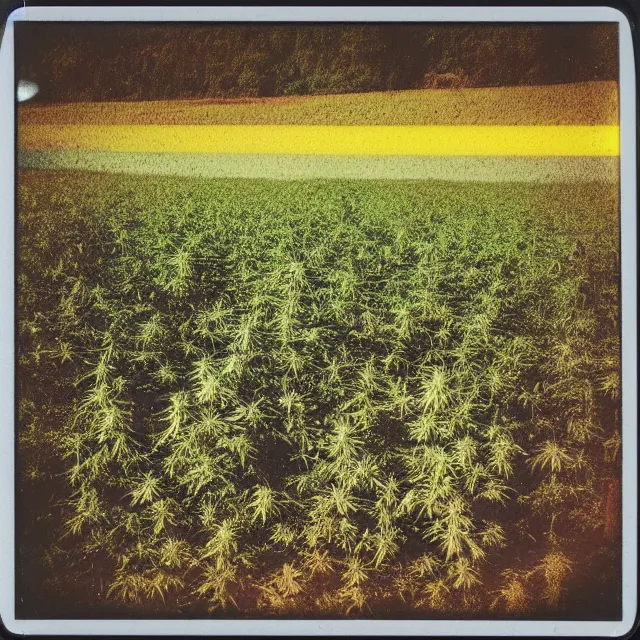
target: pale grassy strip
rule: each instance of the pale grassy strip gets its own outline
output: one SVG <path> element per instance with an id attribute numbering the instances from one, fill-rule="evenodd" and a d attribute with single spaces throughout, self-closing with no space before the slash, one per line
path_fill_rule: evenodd
<path id="1" fill-rule="evenodd" d="M 19 152 L 19 166 L 23 168 L 51 170 L 82 170 L 102 172 L 211 178 L 252 178 L 285 180 L 326 179 L 416 180 L 429 179 L 459 181 L 506 182 L 581 182 L 602 181 L 611 183 L 618 181 L 618 159 L 612 157 L 460 157 L 362 156 L 236 155 L 133 153 L 23 150 Z"/>
<path id="2" fill-rule="evenodd" d="M 615 126 L 370 126 L 201 125 L 63 125 L 29 125 L 19 129 L 19 147 L 29 149 L 65 149 L 128 152 L 152 152 L 255 154 L 383 155 L 448 155 L 599 156 L 619 155 L 619 128 Z"/>
<path id="3" fill-rule="evenodd" d="M 476 125 L 574 125 L 619 124 L 618 85 L 610 80 L 559 85 L 450 89 L 437 89 L 331 95 L 227 100 L 187 100 L 81 103 L 51 105 L 21 104 L 18 110 L 20 124 L 269 124 L 348 125 L 376 124 L 385 125 Z"/>

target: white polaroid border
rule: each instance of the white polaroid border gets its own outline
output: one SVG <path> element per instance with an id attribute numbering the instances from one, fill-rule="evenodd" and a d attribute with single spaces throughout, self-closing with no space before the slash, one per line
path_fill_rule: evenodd
<path id="1" fill-rule="evenodd" d="M 636 95 L 633 44 L 629 21 L 621 11 L 607 7 L 178 7 L 63 7 L 41 6 L 16 9 L 7 20 L 0 50 L 0 183 L 3 208 L 0 218 L 0 380 L 0 405 L 6 408 L 0 429 L 0 619 L 9 633 L 34 635 L 293 635 L 524 636 L 580 636 L 619 637 L 629 633 L 635 622 L 637 610 L 637 372 L 636 141 Z M 619 25 L 620 93 L 621 264 L 622 380 L 622 504 L 623 525 L 622 621 L 572 621 L 554 620 L 532 621 L 486 620 L 224 620 L 190 619 L 153 620 L 147 619 L 81 620 L 15 619 L 15 608 L 14 399 L 14 222 L 15 110 L 14 81 L 14 24 L 21 21 L 216 22 L 224 21 L 261 22 L 440 22 L 611 22 Z"/>

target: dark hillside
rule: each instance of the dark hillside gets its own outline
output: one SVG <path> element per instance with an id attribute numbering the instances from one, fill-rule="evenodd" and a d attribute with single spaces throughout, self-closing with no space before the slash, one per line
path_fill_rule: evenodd
<path id="1" fill-rule="evenodd" d="M 279 26 L 219 25 L 130 25 L 17 23 L 16 34 L 20 77 L 36 81 L 42 89 L 37 99 L 46 102 L 246 97 L 400 90 L 430 86 L 490 86 L 563 83 L 590 80 L 617 80 L 617 26 L 610 24 L 480 25 L 476 24 Z"/>

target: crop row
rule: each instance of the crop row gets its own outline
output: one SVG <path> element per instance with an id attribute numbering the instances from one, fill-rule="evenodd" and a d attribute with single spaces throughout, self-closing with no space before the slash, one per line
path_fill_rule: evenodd
<path id="1" fill-rule="evenodd" d="M 583 529 L 606 526 L 598 485 L 607 464 L 615 463 L 618 388 L 615 322 L 616 287 L 612 272 L 571 236 L 552 232 L 516 199 L 496 203 L 478 187 L 454 196 L 441 187 L 395 186 L 399 199 L 363 183 L 312 183 L 298 187 L 307 197 L 267 197 L 278 186 L 195 182 L 189 186 L 121 179 L 116 195 L 106 187 L 84 200 L 70 191 L 46 196 L 35 184 L 23 193 L 25 243 L 21 295 L 21 359 L 34 380 L 60 375 L 74 382 L 62 411 L 59 448 L 70 493 L 65 509 L 65 533 L 79 538 L 84 555 L 98 554 L 111 569 L 109 594 L 134 603 L 168 596 L 247 608 L 249 599 L 275 613 L 306 597 L 331 610 L 354 611 L 390 591 L 433 609 L 443 608 L 447 597 L 474 604 L 494 549 L 517 545 L 517 524 L 551 535 L 530 572 L 507 572 L 493 599 L 508 611 L 524 610 L 529 598 L 523 590 L 528 580 L 543 579 L 547 603 L 557 607 L 571 564 L 561 543 Z M 54 211 L 69 211 L 72 224 L 51 235 Z M 26 390 L 35 406 L 45 401 L 30 387 Z"/>

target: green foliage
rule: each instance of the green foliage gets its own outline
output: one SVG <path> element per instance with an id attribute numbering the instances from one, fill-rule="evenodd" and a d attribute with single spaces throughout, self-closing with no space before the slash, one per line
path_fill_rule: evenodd
<path id="1" fill-rule="evenodd" d="M 515 84 L 551 84 L 602 79 L 617 79 L 617 34 L 614 26 L 603 24 L 567 25 L 501 25 L 433 24 L 423 25 L 232 25 L 217 26 L 185 25 L 141 26 L 113 25 L 106 29 L 91 25 L 17 25 L 16 38 L 21 77 L 34 79 L 40 86 L 39 99 L 57 102 L 92 100 L 152 100 L 178 98 L 246 97 L 382 91 L 444 86 L 500 86 Z"/>
<path id="2" fill-rule="evenodd" d="M 419 608 L 476 607 L 490 553 L 514 542 L 516 518 L 549 540 L 537 568 L 549 607 L 560 606 L 562 589 L 571 566 L 558 545 L 573 534 L 568 514 L 597 495 L 597 478 L 617 465 L 620 442 L 613 374 L 617 371 L 615 289 L 605 289 L 615 270 L 598 253 L 576 260 L 569 230 L 553 230 L 527 192 L 500 201 L 494 187 L 428 184 L 208 182 L 103 178 L 103 183 L 63 175 L 52 194 L 46 181 L 31 175 L 21 189 L 22 275 L 19 354 L 22 370 L 42 386 L 64 373 L 73 391 L 62 400 L 40 395 L 33 385 L 24 392 L 19 424 L 27 443 L 30 422 L 55 401 L 61 417 L 59 446 L 67 474 L 66 531 L 90 557 L 92 543 L 114 563 L 108 594 L 126 601 L 203 598 L 213 607 L 252 607 L 248 600 L 280 613 L 298 602 L 344 613 L 363 611 L 393 576 L 401 596 Z M 495 599 L 508 612 L 522 611 L 531 604 L 523 576 L 508 574 Z M 37 229 L 60 216 L 69 211 L 65 229 Z M 82 249 L 74 236 L 84 223 Z"/>

